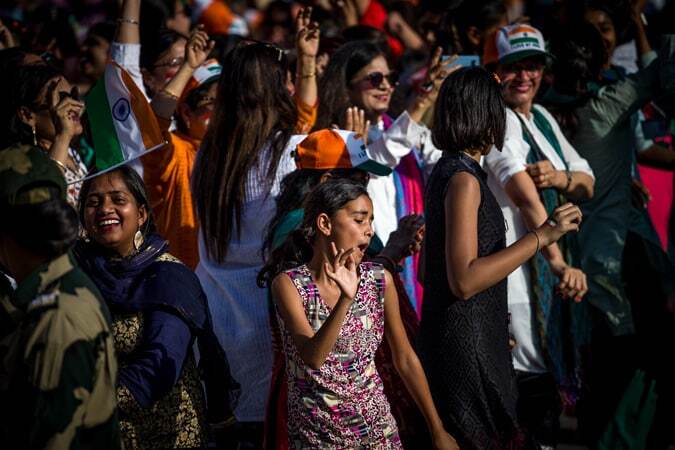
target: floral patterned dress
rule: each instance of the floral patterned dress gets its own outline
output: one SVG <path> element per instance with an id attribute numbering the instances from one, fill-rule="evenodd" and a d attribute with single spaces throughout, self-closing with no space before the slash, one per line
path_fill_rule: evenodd
<path id="1" fill-rule="evenodd" d="M 305 364 L 299 354 L 292 337 L 279 317 L 279 322 L 287 364 L 288 388 L 288 416 L 289 438 L 291 448 L 300 449 L 316 448 L 327 449 L 357 448 L 402 449 L 397 427 L 383 390 L 382 382 L 376 368 L 374 357 L 384 334 L 384 291 L 385 272 L 381 265 L 363 262 L 359 267 L 361 275 L 356 297 L 345 318 L 333 350 L 319 370 L 312 369 Z M 307 318 L 314 331 L 318 331 L 330 314 L 331 309 L 323 300 L 307 266 L 304 265 L 286 272 L 300 293 Z"/>

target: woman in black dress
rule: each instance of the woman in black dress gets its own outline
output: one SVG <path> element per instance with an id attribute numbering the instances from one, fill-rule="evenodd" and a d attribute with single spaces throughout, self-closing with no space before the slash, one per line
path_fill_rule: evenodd
<path id="1" fill-rule="evenodd" d="M 546 222 L 509 247 L 505 247 L 505 222 L 498 204 L 486 183 L 486 175 L 479 163 L 481 156 L 487 154 L 493 146 L 501 149 L 505 131 L 505 108 L 497 79 L 482 68 L 466 68 L 451 74 L 442 86 L 436 108 L 433 132 L 433 143 L 446 153 L 436 165 L 428 182 L 425 201 L 426 223 L 424 299 L 420 333 L 419 349 L 434 399 L 446 428 L 457 440 L 462 450 L 514 449 L 527 447 L 526 440 L 519 431 L 515 411 L 516 394 L 509 348 L 506 276 L 543 247 L 556 241 L 568 231 L 578 230 L 582 215 L 577 207 L 569 203 L 558 208 Z"/>

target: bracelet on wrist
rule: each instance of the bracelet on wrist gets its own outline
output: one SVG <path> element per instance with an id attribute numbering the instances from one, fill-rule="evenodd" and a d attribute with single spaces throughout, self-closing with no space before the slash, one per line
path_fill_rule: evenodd
<path id="1" fill-rule="evenodd" d="M 133 25 L 139 25 L 139 21 L 134 19 L 124 18 L 118 18 L 117 21 L 119 23 L 125 23 Z"/>
<path id="2" fill-rule="evenodd" d="M 567 180 L 566 184 L 563 190 L 563 192 L 567 192 L 569 189 L 571 185 L 572 181 L 572 173 L 568 170 L 565 171 L 565 172 Z"/>
<path id="3" fill-rule="evenodd" d="M 164 88 L 165 89 L 160 90 L 160 94 L 162 94 L 172 99 L 177 101 L 180 97 Z"/>
<path id="4" fill-rule="evenodd" d="M 316 76 L 316 72 L 312 72 L 310 73 L 304 74 L 296 73 L 296 78 L 306 79 L 308 78 L 312 78 Z"/>

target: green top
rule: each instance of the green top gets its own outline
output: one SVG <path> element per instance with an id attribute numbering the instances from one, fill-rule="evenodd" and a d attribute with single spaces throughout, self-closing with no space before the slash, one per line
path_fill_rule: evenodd
<path id="1" fill-rule="evenodd" d="M 622 255 L 631 215 L 631 165 L 634 149 L 633 129 L 630 117 L 647 102 L 661 94 L 675 91 L 675 36 L 669 35 L 665 39 L 658 59 L 641 71 L 613 84 L 601 88 L 593 98 L 577 110 L 579 129 L 571 142 L 580 155 L 588 161 L 595 175 L 594 198 L 581 204 L 585 219 L 578 234 L 581 268 L 588 276 L 590 289 L 585 299 L 601 311 L 612 334 L 617 335 L 633 333 L 633 325 L 631 309 L 623 288 L 622 277 Z"/>
<path id="2" fill-rule="evenodd" d="M 64 254 L 37 269 L 18 285 L 15 292 L 0 292 L 0 316 L 10 317 L 15 324 L 11 330 L 2 330 L 0 349 L 0 440 L 5 448 L 95 449 L 119 449 L 121 445 L 116 412 L 116 375 L 117 367 L 109 325 L 110 315 L 93 283 L 76 265 L 70 254 Z"/>

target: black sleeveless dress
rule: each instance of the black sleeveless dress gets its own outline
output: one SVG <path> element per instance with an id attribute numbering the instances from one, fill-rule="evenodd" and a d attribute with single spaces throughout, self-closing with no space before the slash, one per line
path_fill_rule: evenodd
<path id="1" fill-rule="evenodd" d="M 508 345 L 508 319 L 506 279 L 467 300 L 462 300 L 451 294 L 446 275 L 445 237 L 446 233 L 444 200 L 450 179 L 459 172 L 466 172 L 476 177 L 480 185 L 481 200 L 478 212 L 478 257 L 486 256 L 505 248 L 505 223 L 500 207 L 487 185 L 486 174 L 477 162 L 463 152 L 444 155 L 436 165 L 428 182 L 425 197 L 426 231 L 424 297 L 418 343 L 420 356 L 428 379 L 435 404 L 448 432 L 454 436 L 462 450 L 481 450 L 522 448 L 522 438 L 518 432 L 515 412 L 516 396 L 515 378 Z"/>

